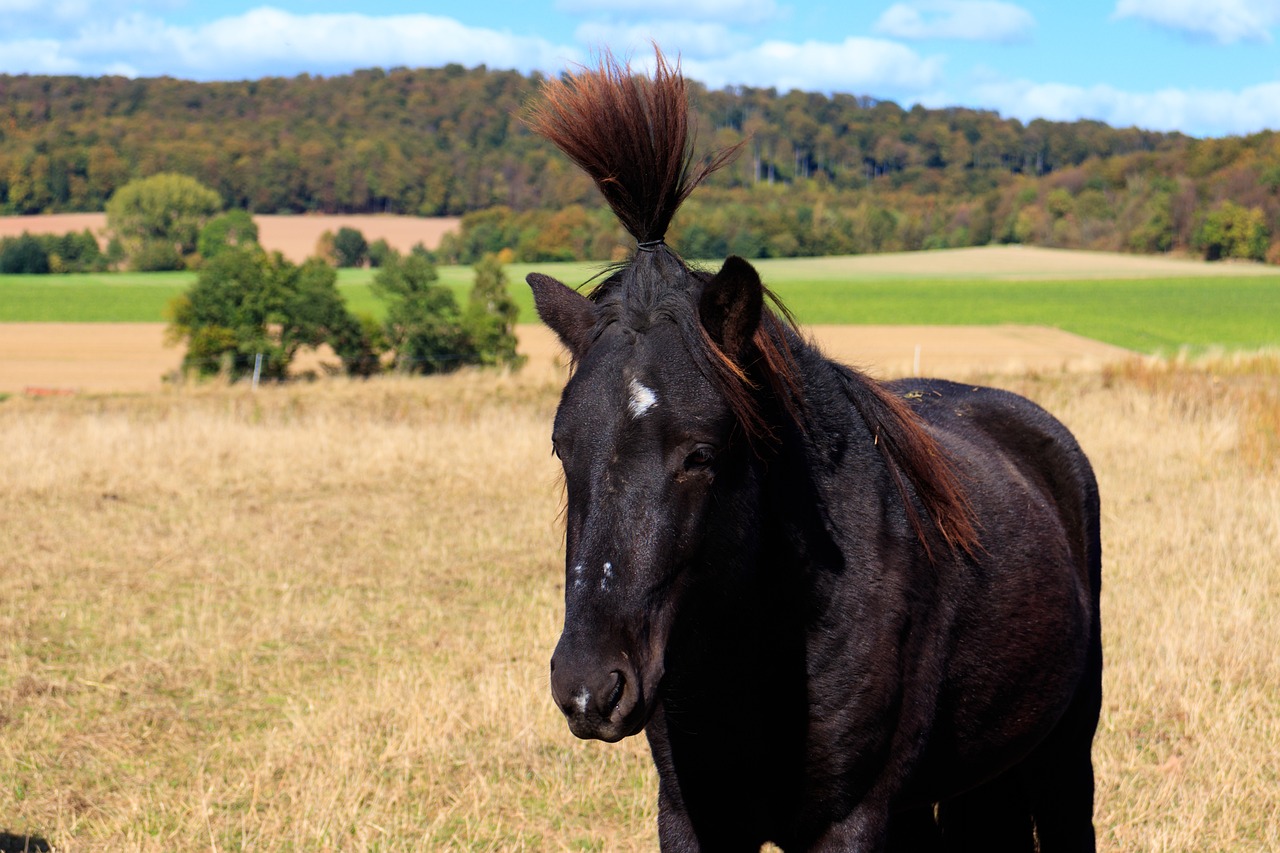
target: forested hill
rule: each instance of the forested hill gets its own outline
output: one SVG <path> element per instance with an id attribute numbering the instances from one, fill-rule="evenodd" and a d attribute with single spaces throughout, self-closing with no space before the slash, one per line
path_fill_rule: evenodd
<path id="1" fill-rule="evenodd" d="M 0 213 L 101 210 L 114 190 L 133 179 L 161 172 L 184 172 L 216 190 L 228 205 L 258 212 L 389 212 L 426 215 L 460 214 L 501 206 L 515 212 L 599 206 L 594 191 L 574 167 L 522 127 L 519 117 L 541 80 L 513 72 L 450 66 L 437 69 L 368 70 L 333 78 L 296 77 L 225 83 L 154 79 L 0 76 Z M 909 110 L 874 98 L 744 88 L 710 91 L 694 83 L 693 100 L 701 146 L 711 148 L 751 139 L 740 160 L 714 178 L 707 193 L 717 209 L 743 204 L 755 209 L 757 254 L 788 254 L 981 243 L 1000 240 L 1147 251 L 1193 246 L 1212 212 L 1228 201 L 1246 212 L 1256 209 L 1269 238 L 1279 212 L 1280 142 L 1273 133 L 1217 141 L 1107 126 L 1096 121 L 1023 123 L 973 109 Z"/>
<path id="2" fill-rule="evenodd" d="M 443 69 L 362 71 L 349 76 L 206 83 L 167 79 L 0 76 L 0 197 L 7 213 L 101 209 L 110 192 L 129 179 L 163 171 L 185 172 L 220 192 L 229 204 L 259 211 L 393 212 L 429 215 L 456 214 L 500 204 L 518 209 L 549 207 L 588 197 L 584 181 L 573 181 L 546 144 L 531 137 L 519 121 L 520 112 L 538 88 L 539 78 L 451 65 Z M 1132 130 L 1116 130 L 1095 122 L 1023 124 L 976 110 L 904 111 L 890 102 L 840 95 L 834 97 L 753 89 L 711 92 L 695 85 L 693 98 L 704 143 L 716 145 L 754 136 L 755 144 L 735 169 L 718 178 L 721 185 L 814 180 L 842 189 L 864 188 L 886 178 L 896 186 L 966 194 L 989 190 L 1010 173 L 1044 173 L 1080 164 L 1089 157 L 1184 148 L 1184 138 Z"/>

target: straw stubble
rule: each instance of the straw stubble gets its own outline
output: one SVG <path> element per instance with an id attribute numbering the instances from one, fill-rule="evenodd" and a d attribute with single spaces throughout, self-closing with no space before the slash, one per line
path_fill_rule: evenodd
<path id="1" fill-rule="evenodd" d="M 548 438 L 561 375 L 550 369 L 514 376 L 474 372 L 436 380 L 319 383 L 258 391 L 218 387 L 139 396 L 4 401 L 0 410 L 0 833 L 46 839 L 60 849 L 308 849 L 645 850 L 654 848 L 656 784 L 642 738 L 611 746 L 573 740 L 548 696 L 547 660 L 560 626 L 563 582 L 560 479 Z M 999 381 L 1042 402 L 1075 429 L 1098 470 L 1104 500 L 1106 691 L 1096 756 L 1100 847 L 1106 850 L 1251 850 L 1280 848 L 1274 744 L 1280 743 L 1280 477 L 1258 391 L 1275 359 L 1244 367 L 1137 364 L 1101 375 L 1035 375 Z"/>

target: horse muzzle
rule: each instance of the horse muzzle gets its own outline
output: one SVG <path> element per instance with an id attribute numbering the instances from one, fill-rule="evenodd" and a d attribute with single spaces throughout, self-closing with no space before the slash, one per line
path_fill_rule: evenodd
<path id="1" fill-rule="evenodd" d="M 645 700 L 642 678 L 623 653 L 606 662 L 577 660 L 563 649 L 563 638 L 551 661 L 551 689 L 554 700 L 565 716 L 572 734 L 580 738 L 615 742 L 640 732 L 649 716 Z"/>

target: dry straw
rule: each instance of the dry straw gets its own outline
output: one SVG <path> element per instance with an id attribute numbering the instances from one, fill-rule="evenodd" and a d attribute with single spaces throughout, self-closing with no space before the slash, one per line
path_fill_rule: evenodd
<path id="1" fill-rule="evenodd" d="M 607 850 L 654 849 L 656 784 L 641 739 L 612 746 L 574 741 L 548 698 L 546 664 L 561 620 L 562 544 L 557 518 L 561 492 L 548 438 L 559 376 L 535 371 L 519 376 L 473 373 L 431 381 L 331 382 L 259 391 L 217 388 L 136 397 L 5 401 L 0 407 L 0 836 L 35 837 L 65 850 Z M 1045 404 L 1076 431 L 1098 468 L 1104 498 L 1106 697 L 1096 751 L 1100 847 L 1112 851 L 1280 849 L 1280 785 L 1274 758 L 1280 730 L 1280 487 L 1275 440 L 1275 357 L 1253 363 L 1137 364 L 1103 374 L 1000 379 Z"/>

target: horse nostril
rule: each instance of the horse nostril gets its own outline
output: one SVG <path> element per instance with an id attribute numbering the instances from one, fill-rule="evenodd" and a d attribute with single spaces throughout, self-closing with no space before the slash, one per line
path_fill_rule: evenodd
<path id="1" fill-rule="evenodd" d="M 603 706 L 605 718 L 610 717 L 621 701 L 626 682 L 623 672 L 616 670 L 611 673 L 615 680 L 614 686 Z"/>

